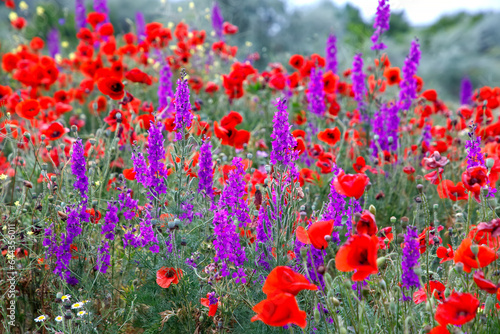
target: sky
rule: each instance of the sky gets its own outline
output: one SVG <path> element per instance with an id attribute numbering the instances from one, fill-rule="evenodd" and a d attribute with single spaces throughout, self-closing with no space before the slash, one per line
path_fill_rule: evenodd
<path id="1" fill-rule="evenodd" d="M 416 25 L 423 25 L 432 23 L 444 14 L 449 14 L 464 10 L 471 12 L 477 12 L 487 10 L 493 10 L 500 11 L 500 0 L 389 0 L 391 10 L 404 10 L 409 21 Z M 371 19 L 375 14 L 378 3 L 378 0 L 329 0 L 338 5 L 343 5 L 348 2 L 359 8 L 362 14 L 365 19 Z M 320 0 L 285 0 L 292 5 L 309 5 Z"/>

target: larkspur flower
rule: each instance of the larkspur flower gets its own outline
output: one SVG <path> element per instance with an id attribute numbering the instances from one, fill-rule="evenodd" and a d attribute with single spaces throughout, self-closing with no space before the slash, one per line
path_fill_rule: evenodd
<path id="1" fill-rule="evenodd" d="M 358 102 L 358 109 L 364 109 L 365 103 L 364 101 L 366 93 L 365 78 L 366 76 L 363 71 L 363 63 L 362 54 L 358 53 L 354 57 L 352 68 L 352 89 L 354 93 L 354 100 Z"/>
<path id="2" fill-rule="evenodd" d="M 59 41 L 59 32 L 57 29 L 53 28 L 48 32 L 47 39 L 47 46 L 49 51 L 49 55 L 53 58 L 55 59 L 56 55 L 60 54 Z"/>
<path id="3" fill-rule="evenodd" d="M 231 215 L 237 219 L 239 223 L 238 227 L 244 227 L 251 222 L 251 220 L 248 213 L 249 209 L 244 197 L 246 193 L 244 177 L 245 173 L 243 166 L 242 160 L 239 156 L 232 159 L 232 163 L 235 168 L 229 172 L 227 184 L 223 190 L 219 202 L 219 208 L 226 208 Z"/>
<path id="4" fill-rule="evenodd" d="M 85 0 L 75 0 L 75 22 L 77 31 L 82 28 L 86 27 L 87 22 L 86 21 L 86 17 Z"/>
<path id="5" fill-rule="evenodd" d="M 148 171 L 148 185 L 150 192 L 154 197 L 158 198 L 160 194 L 165 194 L 167 190 L 164 180 L 168 176 L 166 167 L 163 161 L 165 157 L 164 138 L 162 132 L 162 124 L 158 122 L 156 123 L 152 123 L 148 131 L 149 134 L 148 139 L 148 158 L 149 162 Z"/>
<path id="6" fill-rule="evenodd" d="M 311 69 L 310 79 L 307 96 L 308 102 L 308 108 L 310 112 L 317 116 L 323 116 L 326 110 L 325 101 L 324 84 L 322 78 L 323 78 L 323 74 L 321 70 L 317 68 Z"/>
<path id="7" fill-rule="evenodd" d="M 373 27 L 375 30 L 371 38 L 373 45 L 371 48 L 373 50 L 383 50 L 387 48 L 385 44 L 381 42 L 381 37 L 383 33 L 389 30 L 390 12 L 390 7 L 389 3 L 384 0 L 379 0 L 377 11 Z"/>
<path id="8" fill-rule="evenodd" d="M 86 202 L 88 198 L 87 196 L 88 186 L 88 179 L 86 175 L 86 161 L 85 161 L 83 144 L 81 139 L 77 139 L 73 144 L 73 150 L 71 158 L 72 162 L 72 172 L 76 179 L 74 184 L 74 188 L 79 191 L 80 195 L 84 200 Z"/>
<path id="9" fill-rule="evenodd" d="M 483 154 L 481 152 L 481 137 L 475 135 L 477 126 L 474 122 L 469 127 L 468 137 L 469 137 L 465 145 L 465 148 L 467 152 L 467 168 L 478 166 L 485 166 L 485 162 Z"/>
<path id="10" fill-rule="evenodd" d="M 294 168 L 294 162 L 297 158 L 297 153 L 295 150 L 297 143 L 290 131 L 291 126 L 289 123 L 289 116 L 286 104 L 286 100 L 282 99 L 278 99 L 275 105 L 277 109 L 273 119 L 273 131 L 270 136 L 272 139 L 272 151 L 270 157 L 271 164 L 275 165 L 280 164 L 289 168 Z"/>
<path id="11" fill-rule="evenodd" d="M 472 83 L 468 77 L 464 77 L 461 82 L 461 98 L 460 100 L 462 105 L 468 105 L 472 102 L 473 88 Z"/>
<path id="12" fill-rule="evenodd" d="M 191 112 L 190 94 L 187 79 L 186 80 L 183 75 L 177 80 L 177 88 L 175 94 L 175 110 L 176 114 L 175 119 L 175 125 L 174 130 L 176 130 L 175 141 L 178 141 L 184 138 L 187 128 L 191 127 L 193 116 Z"/>
<path id="13" fill-rule="evenodd" d="M 217 37 L 221 40 L 223 39 L 223 26 L 224 20 L 219 6 L 217 2 L 214 2 L 214 4 L 212 8 L 211 18 L 212 22 L 212 26 Z"/>
<path id="14" fill-rule="evenodd" d="M 159 81 L 158 92 L 158 109 L 161 113 L 161 117 L 167 117 L 171 110 L 172 104 L 169 104 L 169 99 L 172 99 L 174 96 L 171 79 L 172 75 L 171 69 L 169 65 L 165 60 L 163 54 L 159 53 L 160 63 L 161 68 L 160 69 Z"/>
<path id="15" fill-rule="evenodd" d="M 325 52 L 326 57 L 326 71 L 332 71 L 335 75 L 337 72 L 337 48 L 336 44 L 337 40 L 335 35 L 334 34 L 330 34 L 327 40 Z"/>
<path id="16" fill-rule="evenodd" d="M 418 289 L 420 286 L 419 276 L 415 273 L 415 268 L 419 265 L 418 261 L 420 256 L 419 248 L 418 235 L 418 231 L 416 227 L 412 226 L 407 226 L 407 232 L 404 237 L 403 250 L 402 265 L 402 286 L 407 290 L 413 287 Z M 409 297 L 405 297 L 403 292 L 403 299 L 405 300 L 412 299 Z"/>
<path id="17" fill-rule="evenodd" d="M 107 2 L 107 0 L 94 0 L 93 5 L 94 11 L 100 13 L 104 14 L 106 15 L 105 22 L 108 22 L 109 20 L 109 10 Z"/>
<path id="18" fill-rule="evenodd" d="M 211 152 L 212 147 L 211 143 L 210 138 L 205 138 L 200 148 L 200 153 L 199 168 L 198 177 L 199 181 L 198 188 L 198 193 L 203 192 L 208 196 L 212 198 L 213 196 L 213 171 L 212 150 Z"/>
<path id="19" fill-rule="evenodd" d="M 136 14 L 135 19 L 136 17 L 136 34 L 139 41 L 140 42 L 142 42 L 144 39 L 146 35 L 145 32 L 145 22 L 143 13 L 140 11 L 139 10 Z"/>
<path id="20" fill-rule="evenodd" d="M 263 268 L 268 271 L 272 270 L 271 269 L 270 262 L 272 261 L 271 252 L 271 246 L 273 241 L 272 236 L 272 225 L 267 213 L 266 206 L 262 205 L 260 208 L 257 221 L 256 234 L 256 261 L 258 266 Z"/>
<path id="21" fill-rule="evenodd" d="M 406 58 L 402 71 L 403 73 L 403 77 L 400 83 L 399 103 L 402 110 L 408 110 L 411 106 L 413 102 L 417 97 L 417 79 L 415 78 L 418 68 L 420 60 L 421 54 L 420 50 L 420 46 L 417 40 L 413 40 L 411 44 L 410 50 L 408 55 Z"/>

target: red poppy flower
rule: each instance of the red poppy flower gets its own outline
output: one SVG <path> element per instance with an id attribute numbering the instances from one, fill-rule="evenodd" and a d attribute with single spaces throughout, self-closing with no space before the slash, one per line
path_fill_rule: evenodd
<path id="1" fill-rule="evenodd" d="M 427 282 L 422 288 L 421 288 L 413 294 L 413 300 L 415 304 L 419 304 L 426 301 L 427 299 L 427 294 L 433 294 L 436 299 L 440 301 L 444 301 L 444 294 L 446 287 L 441 282 L 437 281 L 430 281 L 428 286 Z M 427 290 L 429 286 L 429 290 L 427 292 Z"/>
<path id="2" fill-rule="evenodd" d="M 388 86 L 389 85 L 395 85 L 400 83 L 401 79 L 400 73 L 400 69 L 397 67 L 389 67 L 391 68 L 386 68 L 384 71 L 384 77 L 386 78 Z"/>
<path id="3" fill-rule="evenodd" d="M 450 334 L 446 326 L 437 326 L 432 329 L 426 334 Z"/>
<path id="4" fill-rule="evenodd" d="M 306 317 L 306 312 L 299 309 L 296 299 L 292 294 L 286 293 L 282 293 L 262 301 L 253 307 L 253 311 L 258 314 L 251 318 L 252 322 L 259 320 L 270 326 L 281 327 L 290 324 L 294 324 L 302 328 L 305 328 L 307 324 Z"/>
<path id="5" fill-rule="evenodd" d="M 331 146 L 333 146 L 339 141 L 341 137 L 341 133 L 337 126 L 336 128 L 330 129 L 326 129 L 323 131 L 318 133 L 318 138 L 319 140 L 324 142 Z"/>
<path id="6" fill-rule="evenodd" d="M 304 63 L 304 59 L 302 55 L 295 54 L 297 55 L 291 55 L 289 62 L 290 66 L 291 66 L 296 69 L 300 69 L 303 65 Z"/>
<path id="7" fill-rule="evenodd" d="M 475 272 L 473 276 L 474 281 L 479 288 L 480 289 L 487 292 L 491 294 L 495 294 L 500 287 L 489 280 L 485 279 L 484 272 L 480 270 Z"/>
<path id="8" fill-rule="evenodd" d="M 442 263 L 453 260 L 454 258 L 454 252 L 451 245 L 449 244 L 448 243 L 448 248 L 442 246 L 438 247 L 437 251 L 436 252 L 437 257 L 441 259 L 440 263 Z"/>
<path id="9" fill-rule="evenodd" d="M 478 308 L 480 304 L 479 300 L 475 298 L 472 294 L 466 293 L 453 293 L 443 303 L 437 306 L 435 317 L 436 321 L 443 326 L 450 324 L 458 326 L 458 325 L 462 325 L 474 319 Z"/>
<path id="10" fill-rule="evenodd" d="M 480 194 L 481 188 L 487 185 L 488 178 L 487 175 L 487 169 L 483 166 L 477 166 L 467 169 L 462 175 L 462 180 L 463 184 L 467 190 L 473 192 L 475 197 L 478 202 L 480 201 Z"/>
<path id="11" fill-rule="evenodd" d="M 471 248 L 472 244 L 472 240 L 466 237 L 455 252 L 454 259 L 454 263 L 463 263 L 465 272 L 470 273 L 472 268 L 479 268 L 487 266 L 498 258 L 497 254 L 491 249 L 485 245 L 481 245 L 477 246 L 478 248 L 477 256 L 472 252 Z"/>
<path id="12" fill-rule="evenodd" d="M 325 239 L 325 236 L 331 236 L 334 226 L 334 220 L 328 220 L 326 221 L 319 221 L 314 223 L 310 226 L 308 230 L 301 226 L 297 227 L 296 233 L 297 239 L 301 242 L 305 244 L 312 244 L 315 248 L 320 249 L 324 249 L 328 247 L 328 243 Z"/>
<path id="13" fill-rule="evenodd" d="M 238 125 L 243 122 L 243 117 L 239 113 L 234 111 L 230 111 L 230 113 L 222 118 L 220 124 L 223 127 L 227 129 L 234 128 Z"/>
<path id="14" fill-rule="evenodd" d="M 157 272 L 156 277 L 156 281 L 159 286 L 163 288 L 167 288 L 172 284 L 177 284 L 179 283 L 179 279 L 183 276 L 183 273 L 181 269 L 162 267 Z"/>
<path id="15" fill-rule="evenodd" d="M 375 217 L 370 211 L 366 210 L 364 210 L 359 219 L 356 223 L 355 221 L 356 226 L 356 230 L 357 234 L 366 234 L 370 236 L 372 236 L 376 234 L 378 230 L 378 228 L 376 224 Z"/>
<path id="16" fill-rule="evenodd" d="M 68 132 L 61 123 L 57 122 L 54 122 L 44 129 L 42 129 L 42 134 L 43 134 L 50 140 L 56 140 L 60 138 L 67 132 Z"/>
<path id="17" fill-rule="evenodd" d="M 487 223 L 483 222 L 479 223 L 477 227 L 477 231 L 482 232 L 490 233 L 492 238 L 495 238 L 500 237 L 500 219 L 496 218 Z"/>
<path id="18" fill-rule="evenodd" d="M 228 22 L 224 22 L 223 25 L 223 34 L 229 35 L 236 34 L 238 31 L 238 27 Z"/>
<path id="19" fill-rule="evenodd" d="M 95 224 L 99 223 L 99 221 L 101 218 L 101 213 L 93 208 L 91 209 L 86 209 L 86 211 L 90 216 L 90 221 Z"/>
<path id="20" fill-rule="evenodd" d="M 135 180 L 136 176 L 136 173 L 134 169 L 132 168 L 128 169 L 124 169 L 123 172 L 124 177 L 128 180 Z"/>
<path id="21" fill-rule="evenodd" d="M 379 241 L 377 236 L 369 236 L 364 234 L 362 235 L 353 235 L 341 246 L 335 257 L 335 262 L 337 270 L 344 272 L 348 272 L 356 270 L 351 279 L 354 281 L 360 281 L 366 279 L 370 274 L 374 274 L 378 272 L 377 259 L 377 254 Z"/>
<path id="22" fill-rule="evenodd" d="M 316 290 L 319 288 L 315 285 L 310 283 L 309 282 L 306 277 L 298 273 L 294 272 L 291 268 L 284 266 L 278 266 L 271 271 L 264 284 L 262 290 L 268 297 L 281 293 L 288 293 L 296 296 L 300 291 L 305 290 Z"/>
<path id="23" fill-rule="evenodd" d="M 462 182 L 458 182 L 456 185 L 450 180 L 444 180 L 437 186 L 437 191 L 440 198 L 447 198 L 453 201 L 464 200 L 468 200 L 468 195 L 465 191 L 465 188 Z"/>
<path id="24" fill-rule="evenodd" d="M 19 30 L 21 30 L 26 26 L 27 22 L 23 17 L 18 17 L 11 21 L 11 25 L 15 28 Z"/>
<path id="25" fill-rule="evenodd" d="M 210 305 L 209 298 L 209 294 L 207 294 L 207 298 L 201 298 L 200 301 L 201 305 L 209 308 L 208 316 L 210 317 L 214 317 L 217 311 L 219 303 L 218 300 L 216 304 Z"/>
<path id="26" fill-rule="evenodd" d="M 219 90 L 219 86 L 213 82 L 210 81 L 206 83 L 205 92 L 211 94 L 217 92 Z"/>
<path id="27" fill-rule="evenodd" d="M 112 77 L 107 77 L 98 79 L 97 84 L 99 91 L 105 95 L 108 95 L 111 99 L 118 100 L 122 99 L 125 95 L 123 83 L 119 79 Z"/>
<path id="28" fill-rule="evenodd" d="M 143 83 L 147 85 L 152 85 L 152 80 L 150 76 L 137 68 L 135 68 L 125 73 L 125 78 L 135 83 Z"/>
<path id="29" fill-rule="evenodd" d="M 435 170 L 425 175 L 424 174 L 424 178 L 432 183 L 432 184 L 437 185 L 439 184 L 441 179 L 442 179 L 442 174 L 444 171 L 444 169 L 440 168 L 437 170 Z"/>
<path id="30" fill-rule="evenodd" d="M 105 18 L 106 20 L 106 15 L 102 13 L 94 12 L 92 12 L 87 15 L 87 21 L 95 30 L 95 28 L 97 25 L 98 24 L 104 22 Z"/>
<path id="31" fill-rule="evenodd" d="M 37 116 L 40 111 L 41 107 L 38 101 L 33 99 L 29 99 L 21 102 L 17 104 L 16 108 L 16 112 L 20 117 L 31 120 L 36 116 Z"/>
<path id="32" fill-rule="evenodd" d="M 353 197 L 359 199 L 363 195 L 365 188 L 369 182 L 369 178 L 364 174 L 346 174 L 342 170 L 334 180 L 334 187 L 338 193 L 347 197 Z"/>
<path id="33" fill-rule="evenodd" d="M 99 27 L 99 34 L 102 36 L 110 36 L 114 34 L 114 28 L 112 24 L 108 22 L 103 24 Z"/>

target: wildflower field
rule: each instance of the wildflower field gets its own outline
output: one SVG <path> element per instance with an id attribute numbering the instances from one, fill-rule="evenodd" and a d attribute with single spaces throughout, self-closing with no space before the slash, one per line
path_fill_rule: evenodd
<path id="1" fill-rule="evenodd" d="M 0 42 L 0 248 L 1 333 L 433 333 L 500 333 L 500 217 L 496 189 L 500 174 L 500 86 L 474 87 L 466 77 L 461 83 L 461 95 L 450 101 L 440 100 L 439 87 L 428 87 L 418 73 L 422 51 L 418 36 L 408 45 L 405 62 L 394 64 L 385 53 L 384 34 L 389 30 L 390 6 L 388 0 L 379 0 L 369 48 L 349 55 L 351 66 L 341 69 L 337 54 L 342 43 L 333 32 L 316 54 L 297 54 L 259 69 L 255 66 L 259 53 L 242 54 L 232 41 L 240 28 L 225 20 L 217 2 L 204 12 L 213 29 L 195 29 L 196 22 L 146 22 L 140 11 L 131 22 L 131 31 L 123 32 L 111 23 L 106 0 L 77 1 L 63 23 L 75 31 L 75 48 L 60 39 L 60 28 L 39 36 L 29 27 L 51 13 L 36 3 L 1 0 L 0 5 L 9 9 L 11 39 Z"/>

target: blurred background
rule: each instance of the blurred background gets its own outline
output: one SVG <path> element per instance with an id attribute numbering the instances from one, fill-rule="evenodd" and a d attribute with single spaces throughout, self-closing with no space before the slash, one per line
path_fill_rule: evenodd
<path id="1" fill-rule="evenodd" d="M 455 99 L 459 96 L 460 80 L 468 75 L 475 87 L 485 85 L 500 86 L 500 0 L 391 0 L 391 10 L 390 29 L 383 38 L 388 47 L 387 52 L 394 66 L 402 66 L 411 41 L 415 36 L 421 41 L 422 57 L 418 74 L 425 80 L 427 88 L 436 88 L 443 99 Z M 373 20 L 378 0 L 218 0 L 224 19 L 239 27 L 239 33 L 227 39 L 228 44 L 240 46 L 237 57 L 240 61 L 253 52 L 259 52 L 260 58 L 254 65 L 262 70 L 271 62 L 287 63 L 290 55 L 316 53 L 323 55 L 328 34 L 333 33 L 338 37 L 338 54 L 341 71 L 350 67 L 354 53 L 363 51 L 365 63 L 372 62 L 375 54 L 370 50 Z M 195 29 L 205 29 L 211 33 L 210 11 L 214 0 L 179 1 L 165 0 L 107 0 L 111 18 L 117 32 L 134 31 L 134 18 L 137 11 L 142 11 L 147 22 L 157 21 L 167 25 L 183 20 Z M 48 30 L 54 27 L 61 33 L 61 40 L 67 42 L 68 53 L 77 44 L 73 20 L 74 0 L 32 0 L 26 2 L 29 7 L 19 14 L 27 17 L 29 23 L 25 33 L 26 39 L 35 36 L 46 37 Z M 0 5 L 0 34 L 3 52 L 17 36 L 13 36 L 8 18 L 11 11 Z M 92 10 L 92 0 L 86 0 L 87 12 Z M 37 15 L 37 7 L 43 7 L 45 15 Z"/>

